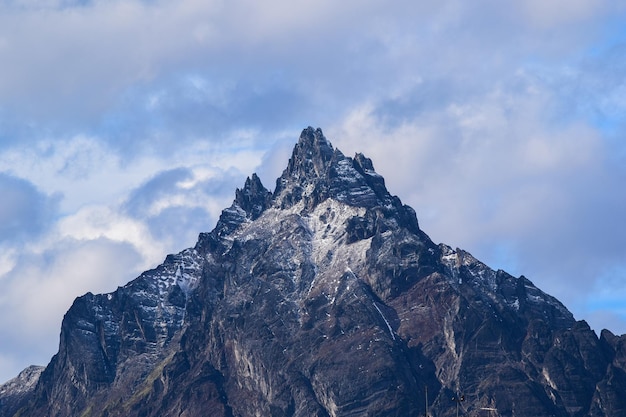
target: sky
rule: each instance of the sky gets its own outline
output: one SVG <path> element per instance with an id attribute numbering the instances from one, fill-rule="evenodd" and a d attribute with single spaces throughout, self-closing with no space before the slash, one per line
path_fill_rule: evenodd
<path id="1" fill-rule="evenodd" d="M 474 0 L 253 1 L 249 0 L 0 0 L 0 331 L 0 382 L 6 381 L 30 364 L 45 365 L 57 350 L 62 317 L 77 295 L 110 292 L 176 253 L 195 244 L 198 233 L 212 230 L 222 209 L 229 206 L 247 176 L 257 172 L 267 188 L 273 189 L 303 128 L 320 126 L 331 143 L 346 155 L 363 152 L 385 178 L 388 190 L 416 210 L 421 227 L 433 240 L 466 250 L 488 265 L 528 279 L 564 303 L 578 320 L 586 320 L 597 333 L 606 328 L 617 334 L 626 333 L 626 61 L 626 5 L 610 0 Z"/>

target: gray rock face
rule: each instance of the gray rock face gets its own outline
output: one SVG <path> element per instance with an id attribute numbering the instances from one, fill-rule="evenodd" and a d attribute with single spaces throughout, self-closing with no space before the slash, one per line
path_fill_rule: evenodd
<path id="1" fill-rule="evenodd" d="M 305 128 L 273 193 L 264 188 L 256 174 L 247 180 L 212 232 L 201 234 L 195 247 L 167 257 L 164 263 L 110 294 L 79 297 L 64 317 L 59 350 L 41 376 L 24 377 L 0 388 L 0 416 L 248 416 L 423 416 L 426 411 L 435 416 L 464 415 L 479 415 L 481 408 L 496 409 L 499 416 L 617 417 L 626 415 L 626 339 L 604 330 L 599 339 L 585 322 L 577 322 L 560 302 L 540 290 L 528 279 L 493 270 L 462 250 L 434 244 L 419 227 L 414 211 L 386 190 L 383 178 L 375 172 L 371 160 L 359 154 L 350 159 L 332 146 L 319 129 Z"/>

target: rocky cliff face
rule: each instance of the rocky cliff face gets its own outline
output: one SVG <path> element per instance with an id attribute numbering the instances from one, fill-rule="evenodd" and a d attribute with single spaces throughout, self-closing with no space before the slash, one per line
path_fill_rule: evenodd
<path id="1" fill-rule="evenodd" d="M 493 270 L 464 251 L 433 243 L 419 227 L 414 211 L 386 190 L 383 178 L 374 171 L 372 161 L 360 154 L 351 159 L 332 147 L 319 129 L 305 128 L 273 193 L 266 189 L 255 174 L 247 180 L 212 232 L 201 234 L 195 247 L 167 257 L 164 263 L 110 294 L 79 297 L 64 317 L 59 350 L 40 377 L 22 378 L 0 387 L 0 416 L 301 416 L 422 416 L 426 412 L 441 416 L 472 415 L 489 412 L 501 416 L 615 416 L 626 416 L 626 340 L 605 330 L 598 338 L 585 322 L 577 322 L 560 302 L 538 289 L 530 280 Z"/>

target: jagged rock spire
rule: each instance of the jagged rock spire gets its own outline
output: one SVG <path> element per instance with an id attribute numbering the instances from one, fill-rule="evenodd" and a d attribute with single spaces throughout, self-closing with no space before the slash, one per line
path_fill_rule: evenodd
<path id="1" fill-rule="evenodd" d="M 245 182 L 243 189 L 236 189 L 235 195 L 235 199 L 230 207 L 222 211 L 218 222 L 213 232 L 219 236 L 230 234 L 234 230 L 242 223 L 248 220 L 255 220 L 270 205 L 272 193 L 263 186 L 259 177 L 254 173 L 252 177 L 248 177 Z"/>
<path id="2" fill-rule="evenodd" d="M 237 189 L 236 192 L 235 203 L 247 213 L 247 217 L 252 220 L 256 219 L 268 206 L 271 200 L 271 192 L 264 187 L 259 177 L 254 173 L 252 177 L 248 177 L 245 182 L 243 189 Z"/>
<path id="3" fill-rule="evenodd" d="M 278 205 L 283 208 L 291 206 L 304 199 L 310 200 L 311 195 L 305 195 L 315 190 L 315 194 L 319 194 L 318 182 L 327 176 L 329 167 L 337 152 L 343 157 L 340 151 L 334 150 L 320 128 L 309 127 L 303 130 L 297 143 L 294 148 L 287 167 L 277 180 L 274 195 L 275 200 L 279 200 Z M 314 203 L 320 202 L 318 196 L 314 198 Z"/>
<path id="4" fill-rule="evenodd" d="M 384 178 L 376 173 L 372 161 L 359 152 L 353 158 L 347 157 L 338 149 L 333 147 L 320 128 L 309 127 L 303 130 L 289 160 L 287 167 L 276 181 L 276 190 L 272 193 L 265 188 L 256 174 L 246 180 L 243 189 L 237 189 L 235 199 L 231 206 L 223 211 L 216 227 L 212 233 L 215 237 L 229 235 L 244 222 L 257 219 L 263 211 L 272 206 L 283 210 L 302 202 L 304 210 L 310 210 L 325 200 L 331 198 L 349 205 L 370 209 L 377 208 L 384 211 L 389 218 L 395 218 L 406 227 L 416 233 L 420 233 L 415 213 L 410 207 L 403 205 L 399 198 L 390 194 L 386 188 Z M 369 231 L 364 235 L 369 236 L 377 227 L 373 219 L 380 216 L 370 212 L 372 223 L 367 227 Z"/>
<path id="5" fill-rule="evenodd" d="M 287 167 L 277 181 L 274 196 L 275 205 L 282 208 L 289 207 L 303 200 L 306 207 L 311 208 L 328 198 L 332 198 L 356 206 L 371 207 L 389 205 L 393 199 L 385 188 L 384 180 L 375 172 L 371 160 L 358 153 L 354 159 L 347 157 L 338 149 L 334 148 L 324 135 L 321 129 L 309 127 L 304 129 L 294 149 Z"/>
<path id="6" fill-rule="evenodd" d="M 333 157 L 334 151 L 333 147 L 324 135 L 320 128 L 315 129 L 311 127 L 307 127 L 301 134 L 298 142 L 295 146 L 287 167 L 281 178 L 288 177 L 299 177 L 303 176 L 312 177 L 319 177 L 325 175 L 329 163 Z"/>

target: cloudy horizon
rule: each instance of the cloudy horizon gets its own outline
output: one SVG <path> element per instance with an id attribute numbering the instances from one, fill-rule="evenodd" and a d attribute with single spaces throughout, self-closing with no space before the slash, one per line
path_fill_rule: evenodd
<path id="1" fill-rule="evenodd" d="M 348 155 L 362 151 L 385 179 L 388 190 L 416 210 L 420 226 L 433 240 L 466 250 L 491 267 L 526 277 L 565 304 L 578 320 L 586 320 L 598 334 L 604 327 L 619 335 L 626 332 L 626 194 L 622 190 L 626 175 L 626 30 L 626 7 L 607 0 L 519 0 L 505 3 L 489 0 L 398 1 L 391 4 L 377 0 L 335 2 L 299 0 L 295 2 L 118 0 L 0 0 L 0 247 L 0 384 L 31 364 L 45 365 L 56 351 L 62 318 L 74 299 L 87 292 L 106 294 L 162 262 L 166 255 L 194 246 L 198 233 L 212 230 L 222 209 L 231 205 L 235 192 L 254 171 L 272 191 L 303 128 L 320 126 L 331 143 Z"/>

